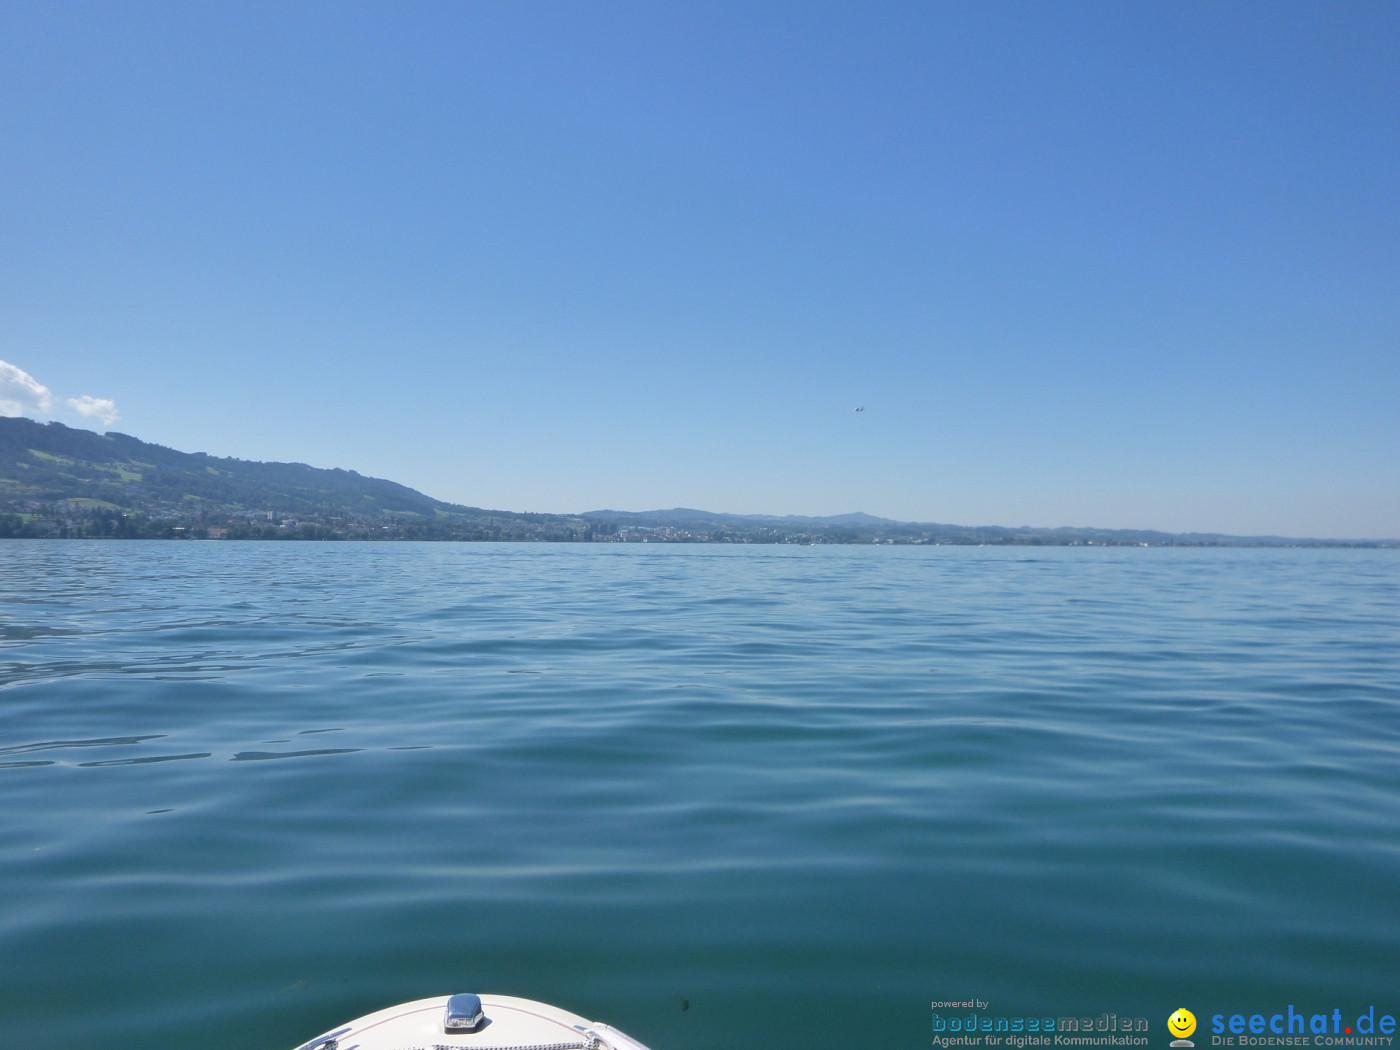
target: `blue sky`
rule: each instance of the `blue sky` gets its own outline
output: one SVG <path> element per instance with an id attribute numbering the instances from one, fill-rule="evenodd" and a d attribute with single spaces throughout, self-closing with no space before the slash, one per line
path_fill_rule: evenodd
<path id="1" fill-rule="evenodd" d="M 118 430 L 184 450 L 354 468 L 469 505 L 544 511 L 692 506 L 732 512 L 827 514 L 858 510 L 896 518 L 969 524 L 1085 525 L 1347 537 L 1400 536 L 1400 4 L 766 3 L 0 4 L 0 361 L 0 410 Z"/>

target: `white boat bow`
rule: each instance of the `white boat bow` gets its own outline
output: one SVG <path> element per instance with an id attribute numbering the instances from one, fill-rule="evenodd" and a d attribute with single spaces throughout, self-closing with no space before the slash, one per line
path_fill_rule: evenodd
<path id="1" fill-rule="evenodd" d="M 643 1044 L 606 1024 L 592 1021 L 547 1004 L 509 996 L 463 994 L 424 999 L 390 1007 L 353 1020 L 301 1045 L 295 1050 L 456 1050 L 463 1047 L 479 1050 L 649 1050 Z"/>

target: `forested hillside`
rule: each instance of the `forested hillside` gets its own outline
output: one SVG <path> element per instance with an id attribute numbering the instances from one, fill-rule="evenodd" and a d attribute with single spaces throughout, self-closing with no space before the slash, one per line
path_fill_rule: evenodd
<path id="1" fill-rule="evenodd" d="M 159 537 L 185 535 L 267 538 L 571 539 L 591 529 L 587 521 L 561 516 L 485 511 L 442 502 L 395 482 L 363 476 L 352 470 L 315 468 L 304 464 L 249 461 L 176 451 L 120 433 L 98 434 L 53 422 L 42 424 L 26 418 L 0 417 L 0 536 L 70 536 Z"/>

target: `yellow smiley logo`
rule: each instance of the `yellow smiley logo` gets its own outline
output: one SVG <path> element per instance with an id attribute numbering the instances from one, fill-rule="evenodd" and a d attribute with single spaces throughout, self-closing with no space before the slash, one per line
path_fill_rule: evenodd
<path id="1" fill-rule="evenodd" d="M 1193 1014 L 1184 1008 L 1178 1008 L 1168 1019 L 1167 1023 L 1170 1032 L 1174 1037 L 1185 1039 L 1193 1033 L 1196 1027 L 1196 1020 Z"/>

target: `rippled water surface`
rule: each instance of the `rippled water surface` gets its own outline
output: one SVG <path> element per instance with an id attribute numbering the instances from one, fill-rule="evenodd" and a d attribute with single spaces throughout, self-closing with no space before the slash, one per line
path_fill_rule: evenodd
<path id="1" fill-rule="evenodd" d="M 657 1049 L 928 1047 L 930 1000 L 979 996 L 992 1014 L 1148 1014 L 1160 1048 L 1169 1011 L 1400 1008 L 1400 551 L 163 543 L 4 541 L 0 548 L 0 1045 L 33 1048 L 290 1048 L 338 1022 L 397 1001 L 464 990 L 526 995 L 614 1023 Z"/>

